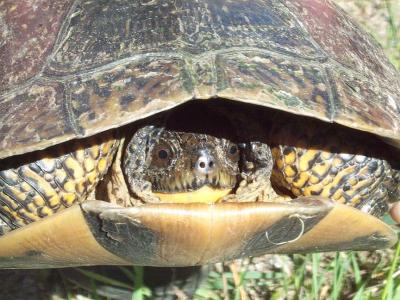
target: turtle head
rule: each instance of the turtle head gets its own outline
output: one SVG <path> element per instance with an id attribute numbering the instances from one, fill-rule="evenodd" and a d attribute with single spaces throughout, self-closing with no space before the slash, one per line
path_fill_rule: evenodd
<path id="1" fill-rule="evenodd" d="M 137 131 L 126 148 L 124 160 L 124 170 L 131 189 L 134 193 L 138 187 L 151 188 L 151 192 L 164 202 L 213 202 L 230 192 L 236 186 L 239 173 L 239 150 L 237 145 L 227 139 L 213 136 L 208 134 L 180 131 L 153 126 L 145 126 Z"/>

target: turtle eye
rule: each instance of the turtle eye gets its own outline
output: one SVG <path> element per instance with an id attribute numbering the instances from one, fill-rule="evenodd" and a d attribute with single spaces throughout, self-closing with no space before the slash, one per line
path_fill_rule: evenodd
<path id="1" fill-rule="evenodd" d="M 159 143 L 161 144 L 155 146 L 153 149 L 152 154 L 151 165 L 156 167 L 159 168 L 164 168 L 169 166 L 174 156 L 174 153 L 171 147 L 166 143 Z"/>
<path id="2" fill-rule="evenodd" d="M 229 154 L 234 155 L 237 153 L 238 149 L 236 145 L 232 145 L 229 149 Z"/>
<path id="3" fill-rule="evenodd" d="M 158 157 L 163 160 L 163 159 L 167 159 L 168 158 L 168 154 L 167 150 L 163 149 L 162 149 L 158 151 Z"/>

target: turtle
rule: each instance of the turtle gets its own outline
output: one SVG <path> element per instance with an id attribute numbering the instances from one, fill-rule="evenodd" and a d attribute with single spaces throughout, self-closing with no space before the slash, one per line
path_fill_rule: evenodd
<path id="1" fill-rule="evenodd" d="M 399 196 L 400 77 L 377 43 L 334 4 L 327 0 L 183 1 L 112 0 L 106 1 L 60 0 L 10 1 L 0 2 L 0 60 L 0 213 L 2 233 L 0 240 L 0 268 L 39 268 L 93 265 L 193 266 L 268 253 L 297 253 L 338 250 L 370 250 L 393 246 L 397 239 L 395 232 L 379 219 Z"/>

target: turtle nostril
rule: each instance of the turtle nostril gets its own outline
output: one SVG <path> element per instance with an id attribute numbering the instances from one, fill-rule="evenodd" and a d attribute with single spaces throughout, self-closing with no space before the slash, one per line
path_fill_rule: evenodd
<path id="1" fill-rule="evenodd" d="M 204 151 L 200 151 L 198 158 L 197 156 L 197 161 L 195 164 L 195 172 L 196 172 L 200 175 L 205 175 L 215 173 L 216 169 L 217 164 L 216 164 L 214 156 L 210 153 L 203 150 Z"/>

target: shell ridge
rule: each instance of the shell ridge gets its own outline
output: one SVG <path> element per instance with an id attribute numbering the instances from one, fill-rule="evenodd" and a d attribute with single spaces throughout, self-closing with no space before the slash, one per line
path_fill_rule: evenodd
<path id="1" fill-rule="evenodd" d="M 77 136 L 78 137 L 83 137 L 85 132 L 84 133 L 84 129 L 80 126 L 76 120 L 75 114 L 74 114 L 72 106 L 71 94 L 70 94 L 65 91 L 63 96 L 64 100 L 62 104 L 62 106 L 66 116 L 66 120 L 67 120 L 69 125 Z"/>
<path id="2" fill-rule="evenodd" d="M 334 89 L 334 84 L 331 79 L 329 74 L 329 70 L 325 67 L 324 66 L 321 70 L 322 75 L 325 80 L 327 88 L 327 92 L 328 96 L 329 106 L 327 110 L 329 112 L 329 116 L 330 122 L 334 122 L 335 119 L 337 115 L 336 108 L 336 103 L 335 99 L 337 99 L 337 94 L 335 90 Z"/>
<path id="3" fill-rule="evenodd" d="M 41 72 L 42 74 L 48 68 L 51 62 L 51 61 L 57 53 L 62 47 L 65 41 L 69 38 L 71 30 L 74 28 L 72 27 L 68 27 L 70 26 L 72 18 L 80 14 L 80 10 L 75 11 L 81 1 L 82 0 L 75 0 L 65 14 L 65 17 L 63 22 L 62 22 L 58 33 L 51 51 L 49 56 L 46 58 L 46 62 L 43 66 Z"/>

